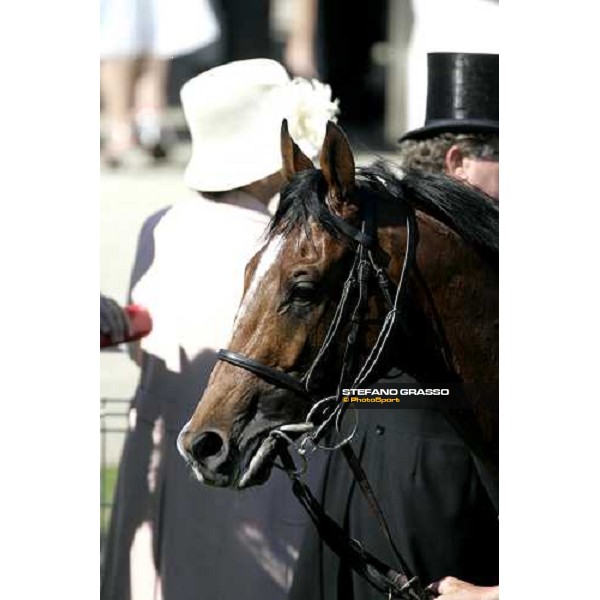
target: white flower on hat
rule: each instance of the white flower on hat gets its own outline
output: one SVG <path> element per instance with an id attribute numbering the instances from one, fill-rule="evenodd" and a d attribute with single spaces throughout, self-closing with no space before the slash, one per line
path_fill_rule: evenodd
<path id="1" fill-rule="evenodd" d="M 294 78 L 287 87 L 289 107 L 289 132 L 304 153 L 314 159 L 319 153 L 324 139 L 327 122 L 331 120 L 335 121 L 339 110 L 339 99 L 331 100 L 331 87 L 314 79 L 310 81 L 302 78 Z"/>

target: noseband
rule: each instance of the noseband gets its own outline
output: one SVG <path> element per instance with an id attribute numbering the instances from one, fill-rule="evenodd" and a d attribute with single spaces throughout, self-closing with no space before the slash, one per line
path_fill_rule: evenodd
<path id="1" fill-rule="evenodd" d="M 375 199 L 372 194 L 365 194 L 361 200 L 361 226 L 356 228 L 334 214 L 330 214 L 339 230 L 356 244 L 355 257 L 333 317 L 321 347 L 312 363 L 302 377 L 298 378 L 239 353 L 224 349 L 218 350 L 217 359 L 248 371 L 274 386 L 288 390 L 310 402 L 313 406 L 306 420 L 311 431 L 304 440 L 316 446 L 334 422 L 338 426 L 348 405 L 337 401 L 344 382 L 353 380 L 352 388 L 358 387 L 372 375 L 380 364 L 405 298 L 409 271 L 414 267 L 418 234 L 415 211 L 407 202 L 403 202 L 406 218 L 406 248 L 404 261 L 398 285 L 394 286 L 385 267 L 375 257 L 381 254 L 376 231 Z M 351 435 L 339 445 L 380 527 L 400 565 L 397 570 L 388 566 L 366 551 L 359 542 L 351 538 L 330 518 L 299 476 L 288 449 L 293 442 L 284 431 L 291 430 L 292 426 L 284 426 L 270 434 L 288 443 L 280 452 L 283 467 L 292 480 L 294 493 L 315 524 L 322 538 L 338 556 L 344 560 L 373 586 L 388 596 L 405 600 L 428 600 L 434 596 L 431 591 L 423 589 L 417 577 L 411 575 L 409 567 L 394 544 L 382 511 L 358 459 L 349 443 Z M 372 272 L 388 308 L 386 316 L 375 343 L 360 368 L 355 367 L 357 356 L 356 344 L 360 327 L 365 322 L 368 305 L 368 285 Z M 344 324 L 350 326 L 337 387 L 337 395 L 321 399 L 316 390 L 311 389 L 312 376 Z M 334 408 L 319 419 L 314 408 L 324 403 Z M 304 446 L 298 451 L 302 456 L 306 450 Z M 357 299 L 352 309 L 350 298 Z"/>

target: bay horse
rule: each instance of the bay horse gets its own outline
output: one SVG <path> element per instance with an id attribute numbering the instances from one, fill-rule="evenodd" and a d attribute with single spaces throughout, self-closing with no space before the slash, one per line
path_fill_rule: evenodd
<path id="1" fill-rule="evenodd" d="M 444 412 L 494 478 L 497 474 L 497 430 L 495 398 L 498 384 L 498 206 L 486 195 L 449 177 L 398 170 L 382 162 L 356 169 L 352 149 L 343 131 L 332 122 L 328 123 L 318 170 L 291 139 L 284 120 L 281 137 L 284 184 L 279 207 L 269 227 L 263 247 L 247 264 L 242 298 L 228 349 L 221 352 L 203 396 L 178 439 L 179 450 L 200 481 L 210 485 L 240 489 L 267 481 L 278 452 L 273 431 L 294 439 L 310 429 L 305 426 L 319 398 L 334 397 L 342 381 L 368 383 L 394 366 L 421 382 L 459 382 L 464 388 L 469 407 Z"/>
<path id="2" fill-rule="evenodd" d="M 290 138 L 285 121 L 282 130 L 283 173 L 288 183 L 282 189 L 279 208 L 270 225 L 266 242 L 246 267 L 244 293 L 234 325 L 229 350 L 252 359 L 276 373 L 298 379 L 308 372 L 323 343 L 344 289 L 344 281 L 352 265 L 356 241 L 348 233 L 359 225 L 361 210 L 367 202 L 376 204 L 376 250 L 387 259 L 387 275 L 397 285 L 406 259 L 406 208 L 415 209 L 418 236 L 414 268 L 406 274 L 407 298 L 388 362 L 422 381 L 461 381 L 468 385 L 475 421 L 488 447 L 495 447 L 494 408 L 487 399 L 498 392 L 498 206 L 483 194 L 446 176 L 406 173 L 403 177 L 381 164 L 356 170 L 352 151 L 344 132 L 331 121 L 328 125 L 318 170 Z M 200 403 L 178 440 L 180 449 L 201 480 L 215 486 L 238 487 L 260 443 L 274 429 L 285 424 L 303 422 L 311 406 L 300 389 L 282 387 L 268 377 L 223 361 L 216 365 Z M 331 394 L 337 380 L 330 375 L 341 370 L 343 345 L 337 344 L 311 373 L 311 392 L 321 397 Z M 363 361 L 374 341 L 386 310 L 380 296 L 369 297 L 368 318 L 359 333 L 358 352 Z M 244 478 L 244 486 L 261 483 L 269 476 L 269 465 L 253 465 L 253 476 Z M 463 428 L 472 431 L 472 421 Z"/>

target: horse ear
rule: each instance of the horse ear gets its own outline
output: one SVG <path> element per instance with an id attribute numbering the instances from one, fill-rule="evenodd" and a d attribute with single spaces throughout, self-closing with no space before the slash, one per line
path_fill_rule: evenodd
<path id="1" fill-rule="evenodd" d="M 320 166 L 330 190 L 329 199 L 332 210 L 342 214 L 344 205 L 349 201 L 349 195 L 355 184 L 355 166 L 353 154 L 348 140 L 343 130 L 330 120 L 327 124 L 326 133 L 320 157 Z"/>
<path id="2" fill-rule="evenodd" d="M 311 160 L 307 157 L 293 140 L 289 133 L 287 119 L 283 119 L 281 127 L 281 137 L 282 169 L 282 173 L 286 181 L 290 181 L 295 174 L 301 171 L 315 168 Z"/>

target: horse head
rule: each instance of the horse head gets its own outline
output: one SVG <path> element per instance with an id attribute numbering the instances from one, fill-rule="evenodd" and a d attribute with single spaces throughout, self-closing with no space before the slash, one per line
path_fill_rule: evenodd
<path id="1" fill-rule="evenodd" d="M 424 186 L 419 177 L 400 179 L 384 169 L 356 169 L 352 150 L 342 129 L 329 122 L 317 170 L 291 138 L 284 121 L 281 136 L 284 185 L 278 210 L 271 223 L 263 246 L 246 267 L 243 297 L 235 319 L 230 343 L 212 372 L 209 383 L 193 415 L 180 434 L 177 447 L 200 480 L 210 485 L 239 488 L 260 484 L 269 477 L 277 447 L 265 444 L 272 432 L 283 426 L 303 423 L 315 399 L 335 393 L 345 361 L 345 344 L 358 303 L 346 303 L 357 266 L 368 250 L 378 257 L 376 264 L 393 286 L 398 284 L 404 270 L 409 243 L 407 224 L 410 213 L 418 217 L 419 243 L 414 272 L 410 272 L 407 306 L 399 328 L 404 344 L 393 351 L 393 362 L 418 377 L 435 377 L 449 368 L 467 378 L 481 375 L 481 360 L 463 361 L 463 350 L 473 353 L 472 340 L 467 340 L 459 316 L 467 304 L 480 303 L 473 324 L 483 328 L 493 316 L 493 278 L 487 278 L 486 262 L 455 229 L 445 223 L 443 205 L 433 217 L 420 208 L 441 191 L 442 195 L 481 196 L 457 183 L 433 180 Z M 356 338 L 353 350 L 358 365 L 365 360 L 377 338 L 389 306 L 382 295 L 370 292 L 363 300 L 363 318 L 353 334 Z M 439 346 L 439 331 L 430 322 L 434 306 L 437 320 L 451 324 L 444 334 L 444 346 L 458 346 L 445 354 Z M 365 231 L 365 206 L 376 207 L 376 225 L 371 232 Z M 414 206 L 398 197 L 412 195 Z M 340 319 L 341 306 L 351 306 Z M 428 278 L 434 282 L 423 287 Z M 455 293 L 448 295 L 448 285 Z"/>

